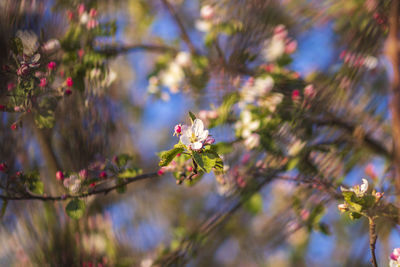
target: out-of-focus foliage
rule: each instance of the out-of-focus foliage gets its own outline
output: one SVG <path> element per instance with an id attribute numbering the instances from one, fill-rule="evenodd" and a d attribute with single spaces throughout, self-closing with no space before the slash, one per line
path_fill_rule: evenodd
<path id="1" fill-rule="evenodd" d="M 4 11 L 0 18 L 0 65 L 0 187 L 2 227 L 0 237 L 7 248 L 0 252 L 0 265 L 11 266 L 267 266 L 369 266 L 372 252 L 376 252 L 377 265 L 400 264 L 400 252 L 392 249 L 400 246 L 397 228 L 399 217 L 396 200 L 399 192 L 396 168 L 396 111 L 389 108 L 398 69 L 387 62 L 397 62 L 385 52 L 390 48 L 390 33 L 399 22 L 393 10 L 396 6 L 394 0 L 305 1 L 301 0 L 197 1 L 169 0 L 5 1 L 0 6 Z"/>

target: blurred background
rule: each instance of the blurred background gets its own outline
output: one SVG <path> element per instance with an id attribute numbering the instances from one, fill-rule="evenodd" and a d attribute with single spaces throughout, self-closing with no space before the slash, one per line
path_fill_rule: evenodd
<path id="1" fill-rule="evenodd" d="M 71 219 L 64 213 L 64 202 L 10 201 L 0 223 L 0 266 L 153 266 L 301 266 L 370 266 L 368 223 L 364 220 L 353 221 L 337 211 L 339 184 L 355 185 L 365 177 L 390 200 L 396 200 L 390 166 L 392 145 L 391 118 L 388 109 L 388 93 L 393 70 L 383 51 L 388 30 L 387 21 L 390 1 L 358 0 L 337 1 L 269 0 L 190 1 L 186 0 L 64 0 L 1 0 L 1 66 L 7 65 L 10 51 L 9 42 L 19 31 L 28 31 L 36 34 L 40 40 L 59 39 L 64 50 L 75 19 L 83 20 L 78 7 L 84 3 L 84 13 L 95 8 L 97 22 L 111 28 L 112 34 L 97 34 L 88 41 L 85 32 L 77 35 L 83 53 L 101 54 L 101 80 L 96 75 L 97 69 L 85 65 L 84 90 L 60 99 L 54 111 L 54 124 L 52 128 L 38 127 L 27 114 L 16 131 L 9 126 L 20 118 L 17 113 L 0 112 L 0 162 L 5 162 L 12 171 L 39 170 L 46 194 L 58 195 L 65 190 L 55 178 L 57 170 L 78 171 L 97 161 L 103 161 L 123 153 L 131 154 L 135 166 L 142 168 L 145 173 L 159 170 L 157 153 L 172 147 L 178 140 L 173 135 L 176 123 L 190 123 L 187 114 L 189 110 L 203 118 L 217 142 L 230 143 L 231 149 L 223 156 L 227 174 L 236 179 L 234 184 L 217 181 L 214 174 L 207 174 L 194 185 L 178 185 L 170 172 L 158 178 L 132 183 L 122 195 L 116 192 L 84 198 L 88 209 L 80 220 Z M 292 180 L 298 175 L 309 174 L 301 164 L 286 168 L 282 175 L 260 183 L 244 204 L 236 204 L 242 199 L 240 178 L 261 168 L 258 160 L 269 162 L 267 149 L 255 152 L 235 143 L 241 140 L 234 123 L 226 122 L 214 127 L 207 117 L 224 102 L 228 93 L 239 91 L 260 65 L 272 68 L 259 58 L 266 40 L 271 40 L 277 25 L 284 25 L 293 43 L 289 61 L 285 62 L 281 76 L 293 78 L 275 82 L 276 88 L 290 96 L 294 90 L 313 83 L 317 96 L 309 113 L 299 113 L 298 125 L 279 123 L 280 146 L 293 146 L 293 134 L 305 124 L 313 133 L 307 140 L 308 154 L 317 168 L 322 185 L 312 179 Z M 377 257 L 381 266 L 387 266 L 391 250 L 400 244 L 399 228 L 394 222 L 384 221 L 378 225 Z M 190 53 L 196 62 L 184 75 L 170 66 L 178 52 Z M 72 69 L 80 67 L 79 58 L 68 59 L 62 54 L 55 57 Z M 9 77 L 2 74 L 0 103 L 6 96 Z M 303 121 L 301 116 L 315 116 L 319 121 Z M 288 110 L 290 105 L 283 101 L 280 110 Z M 316 152 L 311 149 L 318 146 L 324 148 Z"/>

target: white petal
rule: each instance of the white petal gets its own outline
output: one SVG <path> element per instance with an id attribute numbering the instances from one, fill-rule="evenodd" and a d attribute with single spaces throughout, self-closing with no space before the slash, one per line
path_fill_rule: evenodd
<path id="1" fill-rule="evenodd" d="M 192 130 L 194 133 L 196 137 L 202 136 L 200 135 L 202 134 L 204 129 L 204 125 L 202 121 L 199 119 L 195 119 L 192 126 Z"/>
<path id="2" fill-rule="evenodd" d="M 198 136 L 199 141 L 203 141 L 208 137 L 209 133 L 208 129 L 207 131 L 206 129 L 205 132 L 204 130 L 200 136 Z"/>
<path id="3" fill-rule="evenodd" d="M 202 148 L 203 144 L 200 142 L 196 142 L 191 144 L 191 148 L 194 150 L 198 150 Z"/>
<path id="4" fill-rule="evenodd" d="M 360 190 L 363 194 L 364 193 L 368 190 L 368 180 L 364 179 L 362 179 L 362 183 L 363 182 L 360 188 Z"/>
<path id="5" fill-rule="evenodd" d="M 190 137 L 186 135 L 182 135 L 180 138 L 180 140 L 184 145 L 189 147 L 191 145 L 190 138 Z"/>

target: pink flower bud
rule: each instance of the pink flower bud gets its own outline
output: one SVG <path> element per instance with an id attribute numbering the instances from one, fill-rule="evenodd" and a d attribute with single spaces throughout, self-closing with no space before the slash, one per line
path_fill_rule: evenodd
<path id="1" fill-rule="evenodd" d="M 47 66 L 49 70 L 51 70 L 55 69 L 56 65 L 57 64 L 53 61 L 52 61 L 50 62 L 49 62 Z"/>
<path id="2" fill-rule="evenodd" d="M 17 75 L 21 76 L 25 76 L 26 75 L 29 73 L 29 68 L 28 64 L 22 64 L 18 70 L 17 71 Z"/>
<path id="3" fill-rule="evenodd" d="M 280 39 L 285 39 L 287 36 L 287 31 L 285 26 L 281 24 L 277 26 L 274 29 L 274 36 L 275 36 Z"/>
<path id="4" fill-rule="evenodd" d="M 174 136 L 175 134 L 179 136 L 182 132 L 182 126 L 183 125 L 179 124 L 175 126 L 174 129 Z"/>
<path id="5" fill-rule="evenodd" d="M 78 52 L 78 56 L 81 60 L 82 58 L 83 57 L 85 52 L 84 49 L 79 49 Z"/>
<path id="6" fill-rule="evenodd" d="M 41 78 L 40 81 L 39 87 L 43 87 L 42 88 L 46 86 L 47 84 L 47 79 L 45 78 Z"/>
<path id="7" fill-rule="evenodd" d="M 292 94 L 292 99 L 293 101 L 297 101 L 300 97 L 300 94 L 299 89 L 298 91 L 297 89 L 293 91 Z"/>
<path id="8" fill-rule="evenodd" d="M 80 17 L 85 11 L 85 5 L 83 4 L 79 4 L 78 7 L 78 13 Z"/>
<path id="9" fill-rule="evenodd" d="M 89 29 L 89 30 L 94 28 L 98 26 L 98 24 L 99 24 L 97 20 L 93 19 L 92 19 L 88 21 L 87 25 L 87 29 Z"/>
<path id="10" fill-rule="evenodd" d="M 8 168 L 7 164 L 5 163 L 0 163 L 0 171 L 2 172 L 6 172 Z"/>
<path id="11" fill-rule="evenodd" d="M 20 112 L 21 110 L 22 109 L 18 106 L 15 106 L 14 109 L 15 112 Z"/>
<path id="12" fill-rule="evenodd" d="M 87 179 L 88 177 L 88 171 L 86 169 L 82 169 L 79 173 L 79 176 L 83 179 Z"/>
<path id="13" fill-rule="evenodd" d="M 209 5 L 206 5 L 202 7 L 200 11 L 201 18 L 205 19 L 206 20 L 212 19 L 214 15 L 214 9 L 213 7 Z"/>
<path id="14" fill-rule="evenodd" d="M 191 166 L 187 166 L 186 169 L 188 172 L 192 172 L 193 171 L 193 167 Z"/>
<path id="15" fill-rule="evenodd" d="M 340 212 L 344 212 L 349 210 L 347 204 L 343 203 L 345 204 L 340 204 L 338 205 L 338 209 Z"/>
<path id="16" fill-rule="evenodd" d="M 315 97 L 315 92 L 314 87 L 311 83 L 310 85 L 307 85 L 304 89 L 304 96 L 307 98 L 311 99 Z"/>
<path id="17" fill-rule="evenodd" d="M 92 8 L 91 8 L 89 12 L 89 16 L 93 18 L 97 16 L 97 14 L 98 14 L 96 9 Z"/>
<path id="18" fill-rule="evenodd" d="M 383 197 L 384 193 L 382 192 L 376 192 L 375 195 L 377 201 L 378 201 Z"/>
<path id="19" fill-rule="evenodd" d="M 72 94 L 72 90 L 68 88 L 67 88 L 64 93 L 67 97 L 68 96 Z"/>
<path id="20" fill-rule="evenodd" d="M 72 87 L 73 85 L 73 81 L 71 77 L 68 77 L 66 80 L 66 84 L 68 87 Z"/>
<path id="21" fill-rule="evenodd" d="M 285 48 L 285 52 L 288 54 L 291 54 L 295 52 L 297 48 L 297 41 L 293 40 L 291 41 L 287 44 Z"/>
<path id="22" fill-rule="evenodd" d="M 267 64 L 267 66 L 266 64 L 264 68 L 265 70 L 265 71 L 269 73 L 274 71 L 274 65 L 272 64 Z"/>
<path id="23" fill-rule="evenodd" d="M 95 182 L 94 182 L 89 185 L 92 189 L 96 184 Z"/>
<path id="24" fill-rule="evenodd" d="M 159 169 L 157 173 L 157 175 L 161 176 L 162 175 L 165 173 L 164 169 L 163 168 L 163 167 Z"/>
<path id="25" fill-rule="evenodd" d="M 12 129 L 10 130 L 17 130 L 18 126 L 17 127 L 17 123 L 13 123 L 10 128 Z"/>
<path id="26" fill-rule="evenodd" d="M 100 174 L 100 178 L 104 179 L 107 178 L 107 173 L 104 171 L 103 170 Z"/>
<path id="27" fill-rule="evenodd" d="M 215 141 L 215 139 L 211 136 L 209 136 L 205 139 L 204 144 L 204 145 L 209 144 L 213 144 Z"/>
<path id="28" fill-rule="evenodd" d="M 69 21 L 72 21 L 74 16 L 73 12 L 71 10 L 67 10 L 66 13 L 67 17 Z"/>
<path id="29" fill-rule="evenodd" d="M 0 111 L 4 111 L 6 108 L 6 106 L 2 105 L 0 105 Z"/>
<path id="30" fill-rule="evenodd" d="M 10 91 L 11 91 L 15 88 L 15 84 L 11 82 L 10 81 L 7 85 L 7 90 Z"/>
<path id="31" fill-rule="evenodd" d="M 59 171 L 57 171 L 56 174 L 56 179 L 59 181 L 63 181 L 64 180 L 64 176 L 63 172 Z"/>

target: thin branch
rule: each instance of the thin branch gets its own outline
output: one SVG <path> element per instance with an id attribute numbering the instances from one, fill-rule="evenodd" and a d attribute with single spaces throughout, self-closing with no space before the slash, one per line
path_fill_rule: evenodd
<path id="1" fill-rule="evenodd" d="M 19 196 L 10 196 L 0 195 L 0 199 L 7 200 L 30 200 L 53 201 L 63 201 L 69 199 L 74 199 L 87 197 L 93 195 L 100 194 L 104 193 L 105 194 L 124 186 L 137 181 L 146 179 L 151 178 L 159 177 L 158 173 L 147 173 L 149 174 L 144 174 L 129 178 L 124 179 L 124 182 L 109 187 L 97 189 L 87 192 L 76 195 L 66 194 L 58 196 L 35 195 L 31 193 L 27 195 Z"/>
<path id="2" fill-rule="evenodd" d="M 96 48 L 97 52 L 110 56 L 113 56 L 121 54 L 126 53 L 141 51 L 143 50 L 148 52 L 165 53 L 169 52 L 172 53 L 177 53 L 177 49 L 174 48 L 169 46 L 153 44 L 133 44 L 129 45 L 122 45 L 108 46 L 100 47 Z"/>
<path id="3" fill-rule="evenodd" d="M 190 39 L 188 34 L 182 21 L 178 15 L 176 11 L 173 7 L 168 1 L 169 0 L 161 0 L 162 2 L 169 11 L 169 12 L 175 20 L 180 30 L 182 40 L 186 43 L 192 54 L 197 54 L 196 48 Z"/>
<path id="4" fill-rule="evenodd" d="M 375 250 L 377 238 L 376 229 L 376 225 L 373 218 L 369 217 L 369 229 L 370 249 L 372 258 L 371 261 L 374 267 L 378 267 L 377 261 L 376 259 Z"/>

